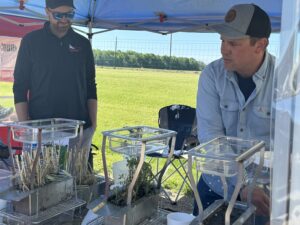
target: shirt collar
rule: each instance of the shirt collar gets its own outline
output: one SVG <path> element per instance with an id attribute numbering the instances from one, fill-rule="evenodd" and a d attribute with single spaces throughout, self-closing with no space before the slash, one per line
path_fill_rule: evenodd
<path id="1" fill-rule="evenodd" d="M 61 38 L 59 38 L 53 34 L 51 30 L 50 29 L 50 22 L 48 21 L 44 23 L 44 30 L 49 34 L 58 39 L 63 39 L 70 35 L 72 31 L 73 31 L 71 27 L 69 29 L 66 35 Z"/>
<path id="2" fill-rule="evenodd" d="M 254 78 L 256 78 L 264 80 L 266 75 L 267 66 L 268 66 L 269 57 L 270 57 L 266 49 L 265 53 L 264 60 L 262 64 L 256 73 L 254 74 Z"/>
<path id="3" fill-rule="evenodd" d="M 254 73 L 253 77 L 254 81 L 255 79 L 259 79 L 264 80 L 265 78 L 265 76 L 267 68 L 270 55 L 268 53 L 266 49 L 265 53 L 264 60 L 262 64 L 256 73 Z M 235 74 L 237 74 L 233 71 L 227 71 L 226 75 L 229 80 L 234 79 L 235 79 Z"/>

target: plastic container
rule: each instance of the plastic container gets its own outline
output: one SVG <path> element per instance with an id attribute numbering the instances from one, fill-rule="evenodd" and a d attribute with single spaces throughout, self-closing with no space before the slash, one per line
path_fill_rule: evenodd
<path id="1" fill-rule="evenodd" d="M 256 182 L 265 186 L 265 187 L 270 184 L 271 180 L 272 162 L 272 153 L 274 153 L 270 151 L 266 151 L 265 153 L 264 151 L 264 164 L 262 169 L 260 173 L 257 178 Z M 255 154 L 255 158 L 254 165 L 253 167 L 257 167 L 259 164 L 260 159 L 260 155 L 259 152 Z M 251 178 L 252 178 L 253 174 L 252 176 L 248 176 Z"/>
<path id="2" fill-rule="evenodd" d="M 197 166 L 197 170 L 201 171 L 204 173 L 206 173 L 216 175 L 223 175 L 223 174 L 228 177 L 233 176 L 235 176 L 237 173 L 237 166 L 238 166 L 236 162 L 224 161 L 221 160 L 207 159 L 203 161 L 200 161 L 196 159 Z"/>
<path id="3" fill-rule="evenodd" d="M 129 174 L 129 170 L 127 164 L 127 160 L 121 160 L 123 161 L 119 161 L 112 164 L 113 174 L 114 183 L 113 187 L 117 187 L 117 186 L 121 187 L 123 185 L 122 182 L 123 184 L 125 179 L 126 180 Z"/>
<path id="4" fill-rule="evenodd" d="M 264 167 L 267 168 L 272 168 L 272 162 L 273 152 L 269 151 L 265 151 L 264 154 Z M 258 165 L 259 164 L 260 156 L 259 152 L 255 154 L 255 159 L 254 163 Z"/>
<path id="5" fill-rule="evenodd" d="M 77 136 L 79 126 L 85 122 L 81 121 L 75 120 L 56 118 L 51 118 L 53 119 L 34 120 L 19 122 L 10 123 L 9 126 L 11 126 L 14 140 L 25 143 L 32 143 L 30 144 L 38 143 L 38 134 L 41 130 L 41 135 L 42 143 L 47 143 L 55 140 L 59 140 L 67 138 L 73 138 Z"/>
<path id="6" fill-rule="evenodd" d="M 245 168 L 253 162 L 255 158 L 255 154 L 250 152 L 255 151 L 263 143 L 255 140 L 245 140 L 237 138 L 229 137 L 219 137 L 207 143 L 198 146 L 189 151 L 189 154 L 193 155 L 197 165 L 197 170 L 210 174 L 224 176 L 228 177 L 235 176 L 238 170 L 238 163 L 241 162 L 243 163 Z"/>
<path id="7" fill-rule="evenodd" d="M 5 191 L 9 189 L 11 187 L 12 187 L 11 177 L 12 175 L 11 171 L 2 169 L 0 169 L 0 193 Z"/>
<path id="8" fill-rule="evenodd" d="M 103 132 L 104 135 L 108 137 L 109 141 L 109 146 L 111 150 L 120 153 L 127 155 L 136 155 L 140 153 L 142 147 L 142 143 L 146 143 L 146 148 L 145 152 L 149 153 L 161 151 L 161 152 L 165 151 L 169 149 L 169 144 L 170 138 L 177 132 L 164 129 L 156 128 L 145 126 L 137 126 L 133 127 L 127 127 L 120 129 L 109 131 Z"/>
<path id="9" fill-rule="evenodd" d="M 188 225 L 192 222 L 195 217 L 192 215 L 186 213 L 178 212 L 174 212 L 167 215 L 167 225 Z"/>

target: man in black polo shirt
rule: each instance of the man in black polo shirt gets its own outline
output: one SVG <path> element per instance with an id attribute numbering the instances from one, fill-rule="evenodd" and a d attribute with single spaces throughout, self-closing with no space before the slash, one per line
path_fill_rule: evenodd
<path id="1" fill-rule="evenodd" d="M 87 39 L 73 31 L 71 27 L 71 21 L 74 16 L 74 9 L 73 0 L 46 0 L 46 13 L 49 19 L 42 29 L 32 32 L 25 36 L 22 40 L 17 59 L 14 75 L 14 83 L 13 87 L 16 111 L 19 121 L 52 118 L 64 118 L 82 120 L 86 122 L 84 128 L 84 144 L 90 144 L 94 132 L 97 124 L 97 98 L 95 78 L 95 70 L 93 54 L 90 43 Z"/>

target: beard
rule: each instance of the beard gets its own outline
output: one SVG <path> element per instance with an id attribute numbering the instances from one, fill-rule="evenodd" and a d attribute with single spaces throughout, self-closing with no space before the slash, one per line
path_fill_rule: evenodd
<path id="1" fill-rule="evenodd" d="M 70 23 L 64 23 L 58 22 L 56 27 L 58 32 L 67 32 L 69 29 L 71 25 Z"/>

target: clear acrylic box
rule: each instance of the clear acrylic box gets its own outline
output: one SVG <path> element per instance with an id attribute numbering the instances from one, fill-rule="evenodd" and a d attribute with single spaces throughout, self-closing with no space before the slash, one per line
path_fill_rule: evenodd
<path id="1" fill-rule="evenodd" d="M 9 128 L 12 134 L 12 138 L 16 141 L 37 146 L 28 151 L 24 147 L 21 155 L 12 159 L 13 166 L 9 172 L 0 170 L 0 199 L 6 199 L 10 204 L 0 211 L 0 217 L 14 224 L 47 224 L 53 224 L 47 220 L 56 220 L 57 216 L 85 204 L 86 202 L 77 198 L 77 191 L 74 187 L 74 178 L 63 172 L 59 173 L 60 169 L 59 158 L 60 153 L 56 147 L 56 141 L 77 137 L 79 130 L 81 131 L 84 121 L 59 118 L 48 118 L 50 119 L 33 120 L 18 122 L 8 122 L 3 124 Z M 36 185 L 35 181 L 41 178 L 43 174 L 49 176 L 48 180 L 43 181 Z M 53 153 L 45 157 L 44 150 L 48 150 Z M 41 168 L 48 168 L 46 174 Z M 51 167 L 56 167 L 53 171 L 49 169 Z M 55 163 L 49 160 L 51 157 Z M 25 176 L 27 180 L 23 182 Z M 8 150 L 12 151 L 10 146 Z M 17 180 L 13 179 L 19 176 Z M 8 174 L 12 174 L 9 178 Z"/>
<path id="2" fill-rule="evenodd" d="M 174 131 L 146 126 L 135 126 L 131 127 L 127 127 L 119 129 L 108 131 L 103 132 L 103 135 L 108 137 L 109 141 L 109 148 L 113 151 L 127 155 L 137 155 L 141 152 L 142 143 L 145 143 L 146 148 L 145 153 L 149 153 L 161 151 L 168 151 L 169 147 L 169 143 L 170 139 L 175 133 Z"/>
<path id="3" fill-rule="evenodd" d="M 2 169 L 0 169 L 0 193 L 6 191 L 11 187 L 12 187 L 12 181 L 11 183 L 12 176 L 12 172 L 8 170 Z"/>
<path id="4" fill-rule="evenodd" d="M 173 156 L 175 143 L 177 133 L 175 131 L 145 126 L 131 126 L 102 132 L 103 136 L 101 152 L 102 152 L 102 160 L 105 178 L 105 189 L 104 196 L 89 204 L 88 208 L 92 209 L 94 213 L 102 217 L 104 224 L 114 224 L 135 225 L 139 224 L 146 219 L 153 216 L 156 213 L 158 205 L 158 193 L 161 187 L 162 177 L 167 168 L 168 164 Z M 150 153 L 167 151 L 165 163 L 159 173 L 154 179 L 152 178 L 142 185 L 137 183 L 139 176 L 148 176 L 152 173 L 149 168 L 150 164 L 145 161 L 146 155 Z M 123 154 L 126 159 L 124 162 L 114 164 L 117 171 L 114 176 L 115 182 L 113 186 L 109 177 L 106 159 L 106 142 L 107 140 L 112 151 Z M 131 160 L 137 167 L 131 172 L 134 173 L 126 178 L 126 183 L 117 181 L 124 178 L 129 170 L 128 162 Z M 138 186 L 144 186 L 144 184 L 149 186 L 149 191 L 139 196 L 135 194 Z M 117 198 L 117 196 L 124 196 L 122 205 L 117 205 L 115 201 L 109 201 Z M 141 173 L 143 167 L 147 163 L 147 175 L 145 172 Z"/>
<path id="5" fill-rule="evenodd" d="M 255 208 L 251 202 L 252 194 L 254 185 L 263 165 L 263 157 L 265 148 L 265 144 L 263 141 L 255 140 L 247 140 L 234 137 L 220 136 L 208 142 L 195 147 L 188 152 L 188 172 L 191 184 L 199 210 L 199 214 L 192 224 L 223 224 L 227 225 L 234 224 L 253 224 Z M 224 193 L 223 199 L 218 200 L 212 203 L 209 207 L 204 210 L 193 174 L 193 165 L 196 165 L 196 169 L 204 173 L 220 176 L 222 182 Z M 251 182 L 247 185 L 249 189 L 247 202 L 242 203 L 237 201 L 237 198 L 246 177 L 249 175 L 246 169 L 250 169 L 253 164 L 256 157 L 256 153 L 260 154 L 259 164 L 253 172 Z M 227 178 L 235 176 L 236 182 L 234 190 L 230 198 L 229 196 Z M 211 222 L 216 220 L 220 222 Z"/>
<path id="6" fill-rule="evenodd" d="M 209 142 L 198 146 L 189 151 L 189 154 L 193 155 L 195 160 L 197 164 L 197 169 L 205 173 L 217 175 L 223 175 L 227 177 L 234 176 L 237 174 L 238 168 L 238 163 L 242 160 L 245 168 L 252 163 L 255 159 L 255 155 L 253 154 L 248 158 L 250 154 L 249 150 L 255 146 L 260 142 L 256 140 L 244 140 L 232 137 L 220 137 Z"/>
<path id="7" fill-rule="evenodd" d="M 18 122 L 11 123 L 8 125 L 12 128 L 13 139 L 20 142 L 33 144 L 38 143 L 39 136 L 39 132 L 41 132 L 41 139 L 42 143 L 47 143 L 55 140 L 59 140 L 67 138 L 73 138 L 77 136 L 78 132 L 79 126 L 85 123 L 82 121 L 68 119 L 56 118 L 50 118 L 52 119 L 33 120 Z"/>

